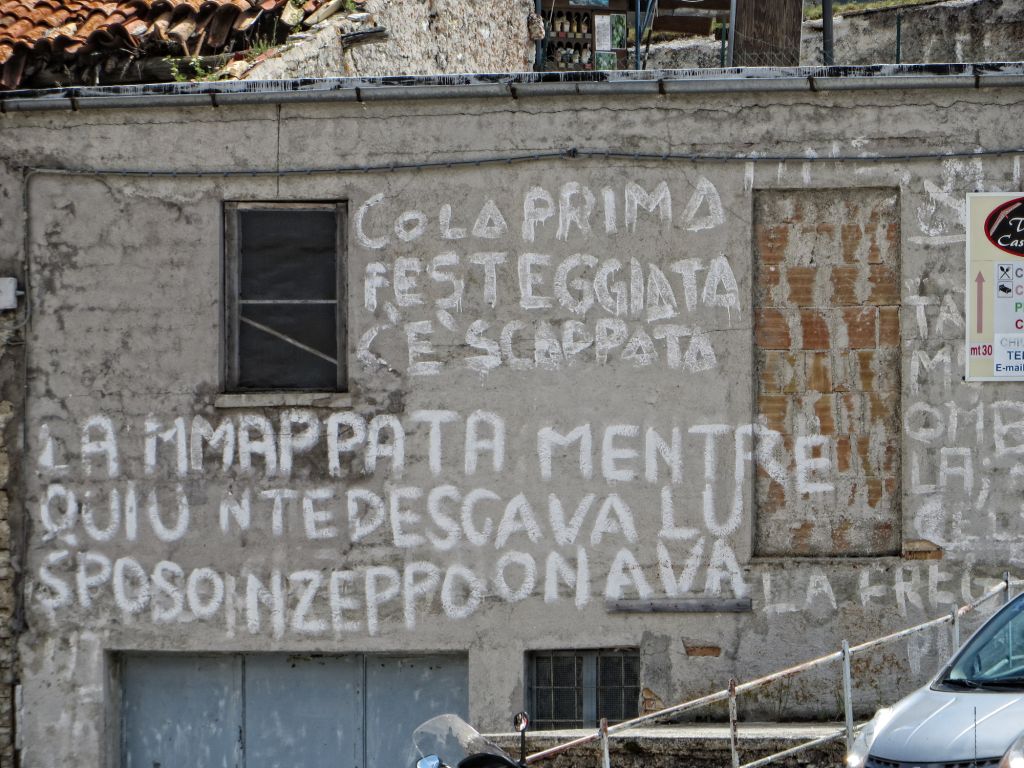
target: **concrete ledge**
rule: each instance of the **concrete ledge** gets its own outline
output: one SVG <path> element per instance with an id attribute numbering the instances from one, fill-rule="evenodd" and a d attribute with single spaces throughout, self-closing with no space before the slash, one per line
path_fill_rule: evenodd
<path id="1" fill-rule="evenodd" d="M 345 409 L 352 409 L 352 396 L 347 393 L 271 392 L 267 393 L 230 393 L 217 395 L 213 407 L 222 409 L 278 407 L 299 407 Z"/>
<path id="2" fill-rule="evenodd" d="M 202 106 L 215 107 L 240 104 L 335 101 L 349 102 L 468 98 L 518 98 L 533 95 L 541 96 L 634 95 L 661 95 L 699 93 L 880 89 L 1011 87 L 1024 86 L 1024 62 L 988 62 L 960 64 L 874 65 L 816 67 L 765 67 L 629 71 L 531 72 L 361 78 L 303 78 L 290 80 L 201 82 L 76 87 L 0 92 L 0 112 L 65 109 Z"/>
<path id="3" fill-rule="evenodd" d="M 606 611 L 620 613 L 744 613 L 753 611 L 751 598 L 665 598 L 663 599 L 624 599 L 605 601 Z"/>

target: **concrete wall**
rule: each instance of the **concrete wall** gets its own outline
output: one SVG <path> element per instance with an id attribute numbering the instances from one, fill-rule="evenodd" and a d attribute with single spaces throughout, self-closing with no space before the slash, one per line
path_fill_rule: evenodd
<path id="1" fill-rule="evenodd" d="M 100 764 L 116 729 L 108 674 L 113 651 L 467 651 L 472 719 L 496 731 L 524 704 L 523 653 L 532 649 L 633 646 L 641 648 L 643 684 L 667 702 L 722 687 L 731 675 L 746 678 L 941 613 L 1022 565 L 1021 486 L 1024 416 L 1020 384 L 963 384 L 964 193 L 1022 189 L 1019 156 L 872 161 L 871 156 L 1000 147 L 1014 134 L 1020 90 L 992 89 L 797 93 L 454 100 L 15 113 L 2 115 L 4 167 L 75 168 L 82 175 L 43 170 L 30 176 L 22 211 L 22 176 L 4 172 L 0 202 L 4 254 L 27 261 L 31 290 L 23 477 L 12 509 L 28 529 L 25 594 L 27 627 L 20 639 L 22 765 Z M 222 237 L 224 201 L 347 199 L 350 393 L 321 403 L 292 400 L 258 408 L 222 398 Z M 892 351 L 888 411 L 844 427 L 836 392 L 808 382 L 823 360 L 836 383 L 851 360 L 836 346 L 766 346 L 766 309 L 783 312 L 793 339 L 804 339 L 803 310 L 824 312 L 825 331 L 849 342 L 867 314 L 876 321 L 860 352 Z M 861 660 L 857 709 L 865 712 L 926 677 L 949 648 L 947 632 L 938 631 Z M 837 716 L 835 674 L 798 677 L 744 702 L 745 716 Z M 801 160 L 716 162 L 584 159 L 489 164 L 493 157 L 579 146 L 654 153 L 789 154 Z M 640 614 L 614 612 L 608 600 L 682 596 L 752 598 L 752 612 Z M 197 168 L 226 171 L 428 162 L 479 159 L 481 166 L 305 175 L 174 175 Z M 780 368 L 766 365 L 767 349 L 806 366 L 781 388 L 815 416 L 776 424 L 763 399 Z M 806 255 L 818 253 L 830 270 L 851 267 L 854 300 L 799 278 Z M 234 432 L 233 452 L 200 438 L 207 424 Z M 858 367 L 854 395 L 867 404 L 878 387 Z M 884 297 L 869 290 L 879 265 L 892 272 Z M 786 287 L 772 288 L 765 266 L 785 267 Z M 103 175 L 116 167 L 152 170 L 154 176 Z M 824 538 L 805 526 L 814 509 L 822 513 Z M 20 253 L 20 217 L 30 225 L 29 253 Z M 834 428 L 813 407 L 828 394 Z M 831 155 L 863 155 L 864 161 L 810 162 Z M 849 479 L 865 487 L 840 498 Z"/>

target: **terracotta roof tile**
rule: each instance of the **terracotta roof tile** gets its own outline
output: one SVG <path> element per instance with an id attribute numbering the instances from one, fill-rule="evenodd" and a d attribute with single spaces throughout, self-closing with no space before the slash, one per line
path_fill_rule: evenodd
<path id="1" fill-rule="evenodd" d="M 47 31 L 43 36 L 47 38 L 54 38 L 65 37 L 69 38 L 77 32 L 78 28 L 78 24 L 71 22 Z"/>
<path id="2" fill-rule="evenodd" d="M 8 88 L 14 88 L 20 81 L 24 72 L 25 54 L 25 48 L 14 48 L 13 52 L 3 61 L 0 73 L 0 86 Z"/>
<path id="3" fill-rule="evenodd" d="M 43 26 L 60 25 L 64 20 L 70 16 L 70 12 L 62 8 L 53 9 L 45 7 L 39 6 L 32 13 L 31 18 L 36 22 L 37 26 Z"/>
<path id="4" fill-rule="evenodd" d="M 167 45 L 180 44 L 187 55 L 203 52 L 216 52 L 244 33 L 261 14 L 278 12 L 287 0 L 0 0 L 0 87 L 9 88 L 17 87 L 24 73 L 33 71 L 50 59 L 57 57 L 56 63 L 75 64 L 67 58 L 101 51 L 108 47 L 136 46 L 146 39 L 163 46 L 157 53 L 167 55 Z M 325 0 L 310 0 L 303 10 L 319 7 Z"/>
<path id="5" fill-rule="evenodd" d="M 241 32 L 246 30 L 253 25 L 262 13 L 262 9 L 257 6 L 256 7 L 241 11 L 233 22 L 233 29 L 237 32 Z"/>
<path id="6" fill-rule="evenodd" d="M 79 29 L 77 36 L 83 38 L 87 38 L 89 34 L 105 26 L 107 18 L 105 14 L 94 12 L 89 14 Z"/>
<path id="7" fill-rule="evenodd" d="M 12 40 L 18 40 L 30 36 L 32 32 L 37 30 L 36 25 L 29 19 L 20 18 L 9 26 L 6 31 Z"/>

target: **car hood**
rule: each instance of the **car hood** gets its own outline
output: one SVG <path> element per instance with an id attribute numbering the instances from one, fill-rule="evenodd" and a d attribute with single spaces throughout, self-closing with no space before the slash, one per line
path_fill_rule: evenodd
<path id="1" fill-rule="evenodd" d="M 870 749 L 870 755 L 891 761 L 921 763 L 968 761 L 1002 756 L 1016 737 L 1024 731 L 1024 694 L 981 691 L 957 692 L 936 691 L 926 687 L 905 698 L 895 706 L 891 718 L 875 739 Z M 977 726 L 975 736 L 975 709 Z"/>

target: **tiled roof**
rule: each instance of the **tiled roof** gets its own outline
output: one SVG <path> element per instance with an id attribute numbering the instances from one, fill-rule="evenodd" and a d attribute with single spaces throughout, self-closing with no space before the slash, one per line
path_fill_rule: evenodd
<path id="1" fill-rule="evenodd" d="M 32 72 L 44 67 L 57 68 L 80 65 L 91 54 L 108 53 L 137 58 L 148 50 L 162 52 L 166 55 L 190 56 L 220 52 L 253 25 L 261 14 L 278 14 L 289 0 L 0 0 L 0 88 L 15 88 Z M 311 0 L 301 9 L 307 13 L 321 4 L 319 0 Z"/>

